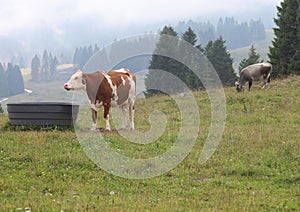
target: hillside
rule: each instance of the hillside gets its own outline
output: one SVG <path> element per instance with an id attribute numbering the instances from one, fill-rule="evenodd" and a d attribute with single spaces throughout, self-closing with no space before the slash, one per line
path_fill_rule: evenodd
<path id="1" fill-rule="evenodd" d="M 175 168 L 157 177 L 137 180 L 118 177 L 112 172 L 108 173 L 91 161 L 91 155 L 87 155 L 84 151 L 90 144 L 81 141 L 78 133 L 90 133 L 86 130 L 80 131 L 82 123 L 80 118 L 76 131 L 43 130 L 35 131 L 16 129 L 7 125 L 7 115 L 0 114 L 0 206 L 3 211 L 11 211 L 28 209 L 32 211 L 79 211 L 83 210 L 100 211 L 192 211 L 196 210 L 213 211 L 299 211 L 300 177 L 299 173 L 300 159 L 300 112 L 300 94 L 297 88 L 300 86 L 300 76 L 272 81 L 270 89 L 262 90 L 255 84 L 251 92 L 237 93 L 233 87 L 225 88 L 227 114 L 225 131 L 217 149 L 209 160 L 203 164 L 197 163 L 207 137 L 211 118 L 210 101 L 205 91 L 198 91 L 193 93 L 199 108 L 199 117 L 193 115 L 190 124 L 199 119 L 201 123 L 195 145 L 186 158 Z M 159 156 L 171 149 L 182 127 L 180 111 L 174 100 L 165 96 L 159 96 L 148 99 L 137 99 L 135 113 L 136 133 L 149 131 L 151 127 L 164 126 L 159 122 L 149 122 L 149 115 L 154 110 L 163 112 L 167 121 L 163 133 L 154 142 L 143 145 L 131 142 L 116 132 L 94 134 L 98 138 L 103 136 L 105 142 L 112 150 L 129 158 L 147 159 Z M 89 121 L 91 115 L 83 110 L 83 117 Z M 105 149 L 98 148 L 95 154 L 104 153 Z M 100 127 L 104 124 L 101 114 L 101 120 Z M 115 160 L 114 167 L 119 164 Z M 160 112 L 158 118 L 163 117 Z"/>
<path id="2" fill-rule="evenodd" d="M 262 60 L 267 61 L 268 59 L 269 46 L 272 45 L 272 42 L 274 34 L 272 29 L 267 29 L 266 32 L 266 36 L 265 40 L 255 43 L 253 43 L 254 47 L 256 48 L 256 52 L 260 54 Z M 239 64 L 243 58 L 247 58 L 249 52 L 250 46 L 246 46 L 248 47 L 238 48 L 240 49 L 231 50 L 230 53 L 234 61 L 234 63 L 233 65 L 235 70 L 237 70 Z"/>

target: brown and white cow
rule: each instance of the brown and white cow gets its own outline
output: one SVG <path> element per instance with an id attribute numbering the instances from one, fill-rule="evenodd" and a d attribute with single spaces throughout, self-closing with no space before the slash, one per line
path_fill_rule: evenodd
<path id="1" fill-rule="evenodd" d="M 110 131 L 109 117 L 109 113 L 110 107 L 118 106 L 122 109 L 123 117 L 122 128 L 126 128 L 127 122 L 127 114 L 129 108 L 130 124 L 130 128 L 134 131 L 134 104 L 136 97 L 136 76 L 127 69 L 120 69 L 107 72 L 103 72 L 99 71 L 92 73 L 84 73 L 83 71 L 79 70 L 71 76 L 70 80 L 64 84 L 64 88 L 69 91 L 71 90 L 78 91 L 83 91 L 87 94 L 92 112 L 92 131 L 97 129 L 96 121 L 97 117 L 97 113 L 101 106 L 105 107 L 104 108 L 104 117 L 106 121 L 106 125 L 105 129 Z"/>
<path id="2" fill-rule="evenodd" d="M 250 65 L 240 71 L 240 77 L 239 81 L 235 83 L 237 92 L 244 91 L 245 84 L 248 82 L 249 87 L 249 91 L 250 91 L 252 84 L 253 81 L 258 81 L 262 79 L 264 80 L 264 84 L 263 84 L 262 88 L 265 88 L 270 82 L 270 76 L 272 69 L 272 65 L 269 63 L 259 63 L 251 65 Z"/>

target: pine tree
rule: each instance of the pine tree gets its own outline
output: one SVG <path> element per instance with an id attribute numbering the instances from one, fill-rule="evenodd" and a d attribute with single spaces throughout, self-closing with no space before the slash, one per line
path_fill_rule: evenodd
<path id="1" fill-rule="evenodd" d="M 14 66 L 13 68 L 14 82 L 15 86 L 14 87 L 14 93 L 17 94 L 24 93 L 24 82 L 23 77 L 21 73 L 21 71 L 19 67 L 20 66 Z M 11 83 L 13 83 L 12 81 Z"/>
<path id="2" fill-rule="evenodd" d="M 263 62 L 263 60 L 260 60 L 260 54 L 257 53 L 255 48 L 254 45 L 251 45 L 248 55 L 248 58 L 245 58 L 240 62 L 239 67 L 239 71 L 240 71 L 244 68 L 250 65 L 258 63 Z"/>
<path id="3" fill-rule="evenodd" d="M 196 44 L 197 40 L 196 35 L 190 26 L 187 31 L 183 34 L 182 38 L 183 40 L 188 42 L 192 45 L 194 46 Z"/>
<path id="4" fill-rule="evenodd" d="M 191 89 L 197 89 L 203 86 L 200 80 L 195 74 L 195 73 L 183 64 L 179 64 L 178 66 L 179 74 L 178 72 L 178 77 L 183 80 L 184 83 Z M 179 43 L 179 48 L 181 52 L 179 57 L 182 57 L 185 62 L 185 64 L 189 64 L 195 70 L 199 68 L 196 64 L 197 64 L 195 60 L 197 60 L 196 57 L 193 52 L 189 52 L 190 48 L 191 47 L 186 47 L 184 46 L 188 43 L 182 42 Z M 182 40 L 187 42 L 191 45 L 195 47 L 197 41 L 197 37 L 193 30 L 192 30 L 190 26 L 187 31 L 182 35 Z M 196 46 L 201 52 L 201 45 Z"/>
<path id="5" fill-rule="evenodd" d="M 47 50 L 44 50 L 42 59 L 42 63 L 41 74 L 42 80 L 49 80 L 50 72 L 50 65 L 49 58 Z"/>
<path id="6" fill-rule="evenodd" d="M 1 63 L 0 64 L 0 97 L 5 97 L 9 95 L 8 85 L 6 73 Z"/>
<path id="7" fill-rule="evenodd" d="M 55 55 L 53 59 L 51 56 L 50 69 L 50 77 L 52 80 L 56 72 L 56 68 L 59 63 L 56 56 Z"/>
<path id="8" fill-rule="evenodd" d="M 232 63 L 233 65 L 233 60 L 227 50 L 225 44 L 225 42 L 221 36 L 220 38 L 215 41 L 210 41 L 205 48 L 205 54 L 214 67 L 220 79 L 223 84 L 232 84 L 236 79 L 236 75 L 233 68 Z"/>
<path id="9" fill-rule="evenodd" d="M 41 79 L 41 66 L 39 57 L 36 54 L 32 60 L 31 65 L 31 73 L 32 81 L 39 82 Z"/>
<path id="10" fill-rule="evenodd" d="M 14 80 L 14 74 L 13 65 L 10 63 L 7 64 L 6 74 L 8 85 L 9 85 L 8 88 L 9 95 L 14 95 L 17 94 L 13 91 L 15 91 L 15 86 L 16 82 L 12 81 Z"/>
<path id="11" fill-rule="evenodd" d="M 163 56 L 164 53 L 167 54 L 171 52 L 175 52 L 179 42 L 174 39 L 167 39 L 169 38 L 162 35 L 168 35 L 177 38 L 177 34 L 171 26 L 165 26 L 160 33 L 160 38 L 150 62 L 149 71 L 145 79 L 146 92 L 145 95 L 150 96 L 162 93 L 162 90 L 166 90 L 164 91 L 172 93 L 172 87 L 174 87 L 169 80 L 165 80 L 164 88 L 159 90 L 155 90 L 155 88 L 161 88 L 162 84 L 161 83 L 166 76 L 158 75 L 156 70 L 161 70 L 178 76 L 177 70 L 178 64 L 174 59 Z"/>
<path id="12" fill-rule="evenodd" d="M 14 95 L 19 94 L 24 92 L 24 83 L 22 75 L 19 67 L 18 66 L 14 66 L 10 63 L 8 63 L 7 68 L 6 74 L 7 76 L 7 80 L 9 87 L 8 86 L 9 94 L 10 95 Z"/>
<path id="13" fill-rule="evenodd" d="M 295 53 L 291 59 L 290 62 L 289 67 L 289 71 L 290 69 L 291 73 L 296 73 L 294 74 L 300 75 L 300 65 L 299 61 L 300 55 L 300 5 L 299 7 L 300 2 L 298 1 L 299 2 L 298 7 L 296 18 L 297 34 L 297 38 L 295 43 L 294 44 L 293 48 L 295 49 Z"/>
<path id="14" fill-rule="evenodd" d="M 278 27 L 273 29 L 274 31 L 275 37 L 272 43 L 274 45 L 270 49 L 269 57 L 271 62 L 273 66 L 273 75 L 278 76 L 288 75 L 292 73 L 296 73 L 295 67 L 297 69 L 297 54 L 299 55 L 299 42 L 300 42 L 299 35 L 299 5 L 298 0 L 284 0 L 279 7 L 277 6 L 278 13 L 277 14 L 278 17 L 274 19 L 275 23 Z"/>

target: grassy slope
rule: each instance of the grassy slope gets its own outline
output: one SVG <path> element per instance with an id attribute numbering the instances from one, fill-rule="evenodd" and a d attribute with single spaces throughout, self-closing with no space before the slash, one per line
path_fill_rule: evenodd
<path id="1" fill-rule="evenodd" d="M 233 88 L 226 88 L 227 110 L 227 119 L 225 133 L 216 153 L 202 166 L 197 163 L 202 146 L 206 139 L 210 116 L 210 106 L 208 96 L 203 92 L 194 93 L 198 103 L 201 123 L 200 133 L 195 146 L 187 158 L 176 168 L 161 176 L 145 180 L 128 180 L 106 173 L 91 162 L 82 150 L 74 132 L 70 131 L 22 131 L 4 130 L 3 126 L 7 121 L 7 115 L 0 115 L 0 208 L 4 211 L 30 207 L 33 211 L 48 210 L 93 210 L 97 211 L 110 210 L 135 210 L 139 211 L 146 210 L 153 211 L 190 210 L 194 211 L 202 209 L 206 211 L 241 210 L 259 211 L 282 210 L 300 210 L 299 200 L 300 190 L 299 186 L 300 180 L 299 170 L 300 162 L 300 120 L 300 94 L 298 90 L 300 83 L 300 77 L 292 77 L 272 82 L 271 88 L 267 90 L 261 90 L 256 86 L 253 91 L 237 94 Z M 141 99 L 136 102 L 136 129 L 141 131 L 149 129 L 147 118 L 150 111 L 157 109 L 167 113 L 168 121 L 167 129 L 158 142 L 144 146 L 135 145 L 125 141 L 115 132 L 103 134 L 111 147 L 126 155 L 143 158 L 159 155 L 170 148 L 177 134 L 178 122 L 178 111 L 169 98 L 161 96 L 145 100 Z"/>

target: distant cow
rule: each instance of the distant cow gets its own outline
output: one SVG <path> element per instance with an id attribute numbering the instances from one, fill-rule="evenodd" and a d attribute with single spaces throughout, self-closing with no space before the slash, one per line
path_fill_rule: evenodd
<path id="1" fill-rule="evenodd" d="M 262 79 L 264 80 L 264 84 L 263 84 L 262 88 L 265 88 L 270 82 L 270 74 L 272 70 L 272 65 L 269 63 L 258 63 L 249 66 L 241 70 L 240 74 L 240 78 L 238 82 L 235 83 L 237 91 L 244 91 L 245 84 L 248 82 L 249 86 L 249 91 L 250 91 L 252 84 L 253 81 L 258 81 Z"/>
<path id="2" fill-rule="evenodd" d="M 130 122 L 130 128 L 134 131 L 134 104 L 136 97 L 136 76 L 127 69 L 120 69 L 107 72 L 103 72 L 99 71 L 92 73 L 85 73 L 80 70 L 73 74 L 68 82 L 63 85 L 66 90 L 82 91 L 86 92 L 87 96 L 89 100 L 92 113 L 92 131 L 97 129 L 96 121 L 97 117 L 97 113 L 100 107 L 104 105 L 104 117 L 106 121 L 106 125 L 105 129 L 110 131 L 109 117 L 109 113 L 110 107 L 118 106 L 122 109 L 123 115 L 123 119 L 122 128 L 126 128 L 127 122 L 127 113 L 129 108 Z"/>

